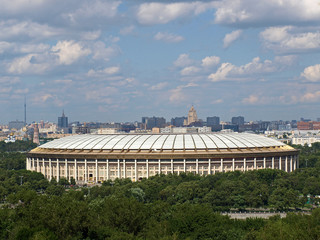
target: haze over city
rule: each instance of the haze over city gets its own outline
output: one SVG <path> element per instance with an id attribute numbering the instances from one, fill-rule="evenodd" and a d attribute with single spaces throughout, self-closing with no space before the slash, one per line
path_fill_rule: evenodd
<path id="1" fill-rule="evenodd" d="M 64 108 L 71 120 L 88 121 L 140 121 L 142 116 L 162 116 L 168 119 L 178 116 L 184 116 L 192 104 L 196 107 L 199 117 L 220 116 L 222 120 L 230 120 L 232 116 L 240 115 L 252 120 L 290 120 L 302 117 L 313 119 L 318 117 L 320 94 L 320 40 L 320 10 L 319 1 L 304 0 L 264 1 L 233 1 L 229 0 L 215 1 L 89 1 L 44 1 L 32 0 L 27 2 L 2 0 L 0 11 L 0 123 L 7 123 L 12 120 L 23 120 L 25 95 L 27 99 L 28 121 L 55 121 Z"/>

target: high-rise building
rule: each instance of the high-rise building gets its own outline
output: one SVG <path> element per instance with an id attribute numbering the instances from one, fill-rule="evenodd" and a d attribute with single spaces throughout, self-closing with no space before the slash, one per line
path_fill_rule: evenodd
<path id="1" fill-rule="evenodd" d="M 39 137 L 39 130 L 38 125 L 39 124 L 35 123 L 34 127 L 33 142 L 39 145 L 40 144 Z"/>
<path id="2" fill-rule="evenodd" d="M 232 117 L 232 124 L 237 125 L 244 125 L 244 117 L 243 116 L 239 116 L 237 117 Z"/>
<path id="3" fill-rule="evenodd" d="M 223 128 L 222 127 L 220 124 L 220 118 L 216 116 L 212 117 L 207 117 L 207 122 L 206 126 L 211 127 L 212 131 L 219 131 Z"/>
<path id="4" fill-rule="evenodd" d="M 220 118 L 216 116 L 212 117 L 207 117 L 207 126 L 221 125 L 220 124 Z"/>
<path id="5" fill-rule="evenodd" d="M 185 120 L 187 120 L 187 118 L 185 117 L 174 117 L 176 118 L 172 118 L 171 121 L 171 125 L 175 126 L 176 127 L 180 127 L 184 126 Z"/>
<path id="6" fill-rule="evenodd" d="M 9 128 L 10 130 L 13 129 L 19 130 L 23 128 L 25 126 L 25 122 L 24 121 L 20 121 L 16 120 L 17 121 L 10 121 L 9 124 Z"/>
<path id="7" fill-rule="evenodd" d="M 198 119 L 196 111 L 193 106 L 192 106 L 189 111 L 188 114 L 188 125 L 190 125 L 190 124 L 198 121 Z"/>
<path id="8" fill-rule="evenodd" d="M 63 112 L 61 117 L 58 117 L 58 127 L 61 128 L 68 128 L 68 117 L 65 116 L 64 111 Z"/>
<path id="9" fill-rule="evenodd" d="M 161 128 L 165 127 L 166 123 L 166 122 L 165 118 L 161 117 L 143 117 L 142 120 L 145 125 L 146 130 L 147 129 L 151 129 L 155 127 Z"/>

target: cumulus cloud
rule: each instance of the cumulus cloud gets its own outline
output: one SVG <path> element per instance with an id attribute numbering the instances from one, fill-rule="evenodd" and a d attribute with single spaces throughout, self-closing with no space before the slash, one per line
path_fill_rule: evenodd
<path id="1" fill-rule="evenodd" d="M 88 55 L 91 53 L 90 49 L 87 49 L 83 47 L 80 43 L 77 43 L 71 40 L 72 41 L 59 41 L 56 45 L 52 47 L 52 51 L 59 57 L 59 60 L 60 64 L 69 65 L 76 61 L 80 58 Z"/>
<path id="2" fill-rule="evenodd" d="M 158 32 L 154 37 L 155 40 L 162 41 L 170 43 L 175 43 L 183 41 L 185 39 L 181 36 L 169 33 L 163 32 Z"/>
<path id="3" fill-rule="evenodd" d="M 181 70 L 180 74 L 183 75 L 192 75 L 198 73 L 200 70 L 200 68 L 193 66 L 188 66 L 190 67 L 185 67 L 185 68 Z"/>
<path id="4" fill-rule="evenodd" d="M 320 91 L 315 91 L 317 92 L 309 92 L 304 94 L 300 99 L 301 102 L 304 103 L 319 102 L 320 100 Z"/>
<path id="5" fill-rule="evenodd" d="M 310 0 L 282 0 L 260 1 L 258 5 L 255 0 L 244 0 L 240 1 L 228 0 L 223 0 L 219 5 L 215 13 L 215 23 L 240 27 L 262 26 L 279 25 L 284 25 L 289 23 L 295 24 L 318 23 L 320 19 L 320 10 L 318 1 Z"/>
<path id="6" fill-rule="evenodd" d="M 220 61 L 220 57 L 216 56 L 208 56 L 203 59 L 202 60 L 202 66 L 205 67 L 211 67 L 216 66 L 218 65 Z"/>
<path id="7" fill-rule="evenodd" d="M 315 64 L 317 65 L 310 66 L 305 68 L 303 72 L 302 74 L 301 72 L 301 77 L 308 81 L 313 82 L 319 82 L 320 80 L 320 64 Z"/>
<path id="8" fill-rule="evenodd" d="M 272 27 L 268 28 L 259 34 L 261 38 L 265 47 L 274 51 L 283 53 L 290 52 L 303 52 L 315 50 L 320 49 L 320 32 L 314 28 L 314 31 L 304 32 L 306 28 L 299 28 L 291 26 L 285 26 L 283 27 Z"/>
<path id="9" fill-rule="evenodd" d="M 45 72 L 46 70 L 50 68 L 50 66 L 49 62 L 41 62 L 37 60 L 38 56 L 41 60 L 42 56 L 41 55 L 35 54 L 28 54 L 28 55 L 14 59 L 12 62 L 8 64 L 8 70 L 6 70 L 10 73 L 17 74 L 27 73 L 25 74 L 33 74 L 33 73 L 37 74 Z"/>
<path id="10" fill-rule="evenodd" d="M 193 60 L 189 58 L 189 55 L 187 54 L 181 54 L 181 56 L 180 54 L 178 58 L 174 63 L 174 65 L 177 67 L 184 67 L 192 64 L 193 62 Z"/>
<path id="11" fill-rule="evenodd" d="M 208 10 L 213 8 L 217 5 L 216 2 L 203 2 L 198 1 L 194 2 L 187 2 L 165 3 L 156 2 L 148 3 L 144 3 L 140 5 L 136 14 L 139 23 L 148 25 L 157 24 L 165 24 L 182 17 L 186 17 L 198 15 Z"/>
<path id="12" fill-rule="evenodd" d="M 101 41 L 98 41 L 93 44 L 92 45 L 93 59 L 98 60 L 100 60 L 109 61 L 111 57 L 117 56 L 121 51 L 119 47 L 115 45 L 109 46 L 107 47 L 105 43 Z"/>
<path id="13" fill-rule="evenodd" d="M 241 36 L 242 32 L 242 30 L 236 30 L 228 34 L 226 34 L 223 40 L 223 44 L 224 48 L 227 48 L 235 41 Z"/>
<path id="14" fill-rule="evenodd" d="M 218 70 L 214 73 L 210 74 L 208 78 L 212 81 L 215 82 L 227 80 L 237 80 L 249 78 L 251 76 L 260 74 L 265 73 L 269 73 L 278 72 L 283 70 L 289 66 L 294 65 L 296 57 L 294 56 L 277 56 L 274 61 L 268 60 L 263 61 L 258 57 L 254 58 L 251 62 L 241 66 L 236 66 L 230 63 L 222 63 Z"/>
<path id="15" fill-rule="evenodd" d="M 62 14 L 62 16 L 71 26 L 73 25 L 85 27 L 92 27 L 93 24 L 101 24 L 101 21 L 111 19 L 117 16 L 118 10 L 119 5 L 120 7 L 121 1 L 106 1 L 95 0 L 91 1 L 84 1 L 79 4 L 80 7 L 72 11 L 68 11 Z"/>
<path id="16" fill-rule="evenodd" d="M 66 32 L 62 29 L 57 28 L 49 26 L 46 24 L 40 24 L 35 22 L 29 21 L 25 21 L 9 20 L 7 21 L 0 21 L 0 39 L 5 40 L 10 40 L 14 39 L 18 37 L 21 39 L 26 38 L 34 39 L 38 39 L 51 38 L 55 36 L 61 35 Z"/>

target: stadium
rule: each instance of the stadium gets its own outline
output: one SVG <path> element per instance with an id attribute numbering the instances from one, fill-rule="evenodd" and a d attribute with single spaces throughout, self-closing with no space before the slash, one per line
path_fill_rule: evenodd
<path id="1" fill-rule="evenodd" d="M 273 169 L 279 169 L 287 172 L 291 172 L 298 168 L 298 150 L 276 140 L 258 135 L 246 133 L 199 133 L 197 134 L 123 134 L 101 135 L 76 135 L 54 140 L 39 146 L 28 153 L 26 162 L 28 170 L 40 172 L 47 178 L 59 180 L 60 178 L 75 179 L 78 184 L 95 183 L 122 178 L 129 178 L 133 181 L 159 174 L 180 173 L 184 172 L 205 175 L 231 171 L 245 171 L 268 168 Z"/>

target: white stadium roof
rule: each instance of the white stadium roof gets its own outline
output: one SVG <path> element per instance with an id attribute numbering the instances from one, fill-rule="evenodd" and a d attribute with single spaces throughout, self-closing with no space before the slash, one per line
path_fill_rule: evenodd
<path id="1" fill-rule="evenodd" d="M 138 150 L 148 151 L 177 150 L 191 150 L 195 151 L 200 150 L 238 149 L 263 148 L 278 147 L 285 146 L 285 144 L 276 140 L 259 135 L 246 133 L 203 133 L 199 134 L 124 134 L 102 135 L 76 135 L 54 140 L 40 146 L 41 149 L 64 150 L 104 150 L 108 151 L 119 150 L 125 151 Z"/>

